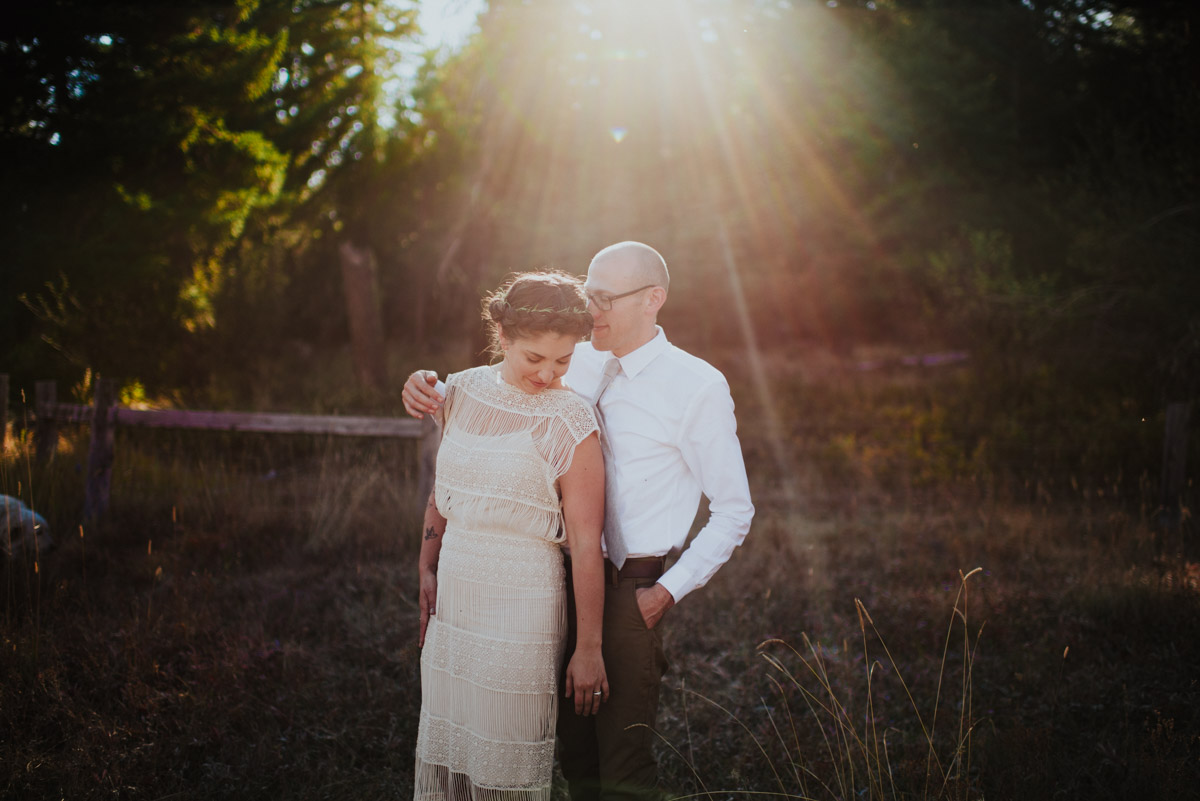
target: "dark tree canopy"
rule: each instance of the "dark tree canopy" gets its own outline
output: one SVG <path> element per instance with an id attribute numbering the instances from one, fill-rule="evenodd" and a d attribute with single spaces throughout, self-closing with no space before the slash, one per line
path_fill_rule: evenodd
<path id="1" fill-rule="evenodd" d="M 381 40 L 384 35 L 403 35 L 406 23 L 397 11 L 367 3 L 249 1 L 236 3 L 60 2 L 27 4 L 0 23 L 0 49 L 5 75 L 0 136 L 13 166 L 5 175 L 3 219 L 8 227 L 10 301 L 20 292 L 65 361 L 155 381 L 178 379 L 190 334 L 216 325 L 213 304 L 229 274 L 232 249 L 264 225 L 275 228 L 315 201 L 334 173 L 365 156 L 371 158 L 381 71 L 394 56 Z M 29 316 L 7 305 L 2 322 L 15 341 L 31 335 Z"/>
<path id="2" fill-rule="evenodd" d="M 730 299 L 734 278 L 744 287 L 756 336 L 769 348 L 814 344 L 842 353 L 871 342 L 970 349 L 999 399 L 1041 375 L 1089 394 L 1150 404 L 1195 394 L 1200 288 L 1197 271 L 1198 6 L 1188 2 L 866 0 L 850 2 L 707 0 L 581 4 L 493 0 L 461 53 L 426 64 L 391 129 L 378 126 L 379 91 L 410 23 L 389 4 L 250 1 L 229 4 L 64 2 L 29 4 L 0 22 L 1 134 L 12 168 L 5 173 L 6 305 L 0 319 L 12 372 L 47 371 L 44 336 L 60 350 L 59 373 L 93 367 L 171 387 L 188 371 L 228 385 L 250 361 L 275 362 L 292 346 L 336 346 L 348 336 L 336 267 L 338 242 L 351 241 L 375 257 L 386 334 L 398 349 L 476 334 L 472 308 L 480 292 L 511 270 L 551 264 L 581 273 L 594 251 L 619 238 L 655 243 L 680 275 L 663 322 L 706 342 L 737 342 L 744 334 Z"/>

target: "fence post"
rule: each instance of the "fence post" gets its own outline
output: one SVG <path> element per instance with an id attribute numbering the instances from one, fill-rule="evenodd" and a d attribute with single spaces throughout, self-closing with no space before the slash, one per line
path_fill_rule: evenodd
<path id="1" fill-rule="evenodd" d="M 58 436 L 58 425 L 55 415 L 57 403 L 56 390 L 56 381 L 36 381 L 35 386 L 35 409 L 36 425 L 34 434 L 36 454 L 36 459 L 40 464 L 50 460 L 56 451 Z"/>
<path id="2" fill-rule="evenodd" d="M 422 420 L 422 433 L 419 446 L 420 457 L 418 479 L 418 502 L 423 506 L 433 489 L 434 485 L 437 453 L 440 445 L 441 433 L 431 415 L 426 415 Z"/>
<path id="3" fill-rule="evenodd" d="M 1179 525 L 1181 521 L 1180 501 L 1186 477 L 1186 463 L 1190 402 L 1174 402 L 1167 405 L 1166 413 L 1162 472 L 1161 479 L 1161 505 L 1160 522 L 1164 527 L 1173 528 Z"/>
<path id="4" fill-rule="evenodd" d="M 95 520 L 107 510 L 110 494 L 111 472 L 114 456 L 114 437 L 115 421 L 110 421 L 110 415 L 116 399 L 117 385 L 114 379 L 100 378 L 95 383 L 91 425 L 91 432 L 85 490 L 84 519 Z"/>
<path id="5" fill-rule="evenodd" d="M 0 374 L 0 450 L 7 444 L 8 415 L 9 401 L 9 376 L 6 374 Z"/>

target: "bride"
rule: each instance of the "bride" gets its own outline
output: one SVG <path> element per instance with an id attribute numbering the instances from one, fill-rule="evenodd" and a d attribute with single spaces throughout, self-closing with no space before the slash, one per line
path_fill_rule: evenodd
<path id="1" fill-rule="evenodd" d="M 570 552 L 578 639 L 566 671 L 564 694 L 582 715 L 594 714 L 610 692 L 601 653 L 603 582 L 600 540 L 604 507 L 604 472 L 594 413 L 587 403 L 561 383 L 577 343 L 591 331 L 592 321 L 579 280 L 561 272 L 531 272 L 518 275 L 484 299 L 484 316 L 499 363 L 455 373 L 447 378 L 445 402 L 436 416 L 444 432 L 437 463 L 435 491 L 426 510 L 420 562 L 422 704 L 416 750 L 415 799 L 429 801 L 542 801 L 549 798 L 557 711 L 559 665 L 563 655 L 568 605 L 565 595 L 563 546 Z"/>

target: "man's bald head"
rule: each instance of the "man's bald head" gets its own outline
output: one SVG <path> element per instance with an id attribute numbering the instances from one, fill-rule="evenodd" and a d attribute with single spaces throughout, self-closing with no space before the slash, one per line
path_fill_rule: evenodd
<path id="1" fill-rule="evenodd" d="M 589 274 L 596 265 L 620 264 L 624 269 L 621 271 L 641 285 L 649 285 L 661 287 L 665 290 L 669 290 L 669 273 L 664 259 L 655 249 L 645 244 L 633 241 L 625 241 L 606 247 L 594 256 L 589 266 Z"/>

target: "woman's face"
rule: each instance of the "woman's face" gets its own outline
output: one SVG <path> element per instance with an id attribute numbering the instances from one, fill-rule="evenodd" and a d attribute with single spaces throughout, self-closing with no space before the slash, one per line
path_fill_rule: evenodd
<path id="1" fill-rule="evenodd" d="M 561 388 L 561 379 L 568 369 L 577 341 L 572 335 L 553 332 L 544 332 L 514 339 L 507 338 L 501 328 L 500 339 L 505 355 L 501 367 L 501 374 L 506 382 L 529 393 L 537 393 L 549 388 Z"/>

